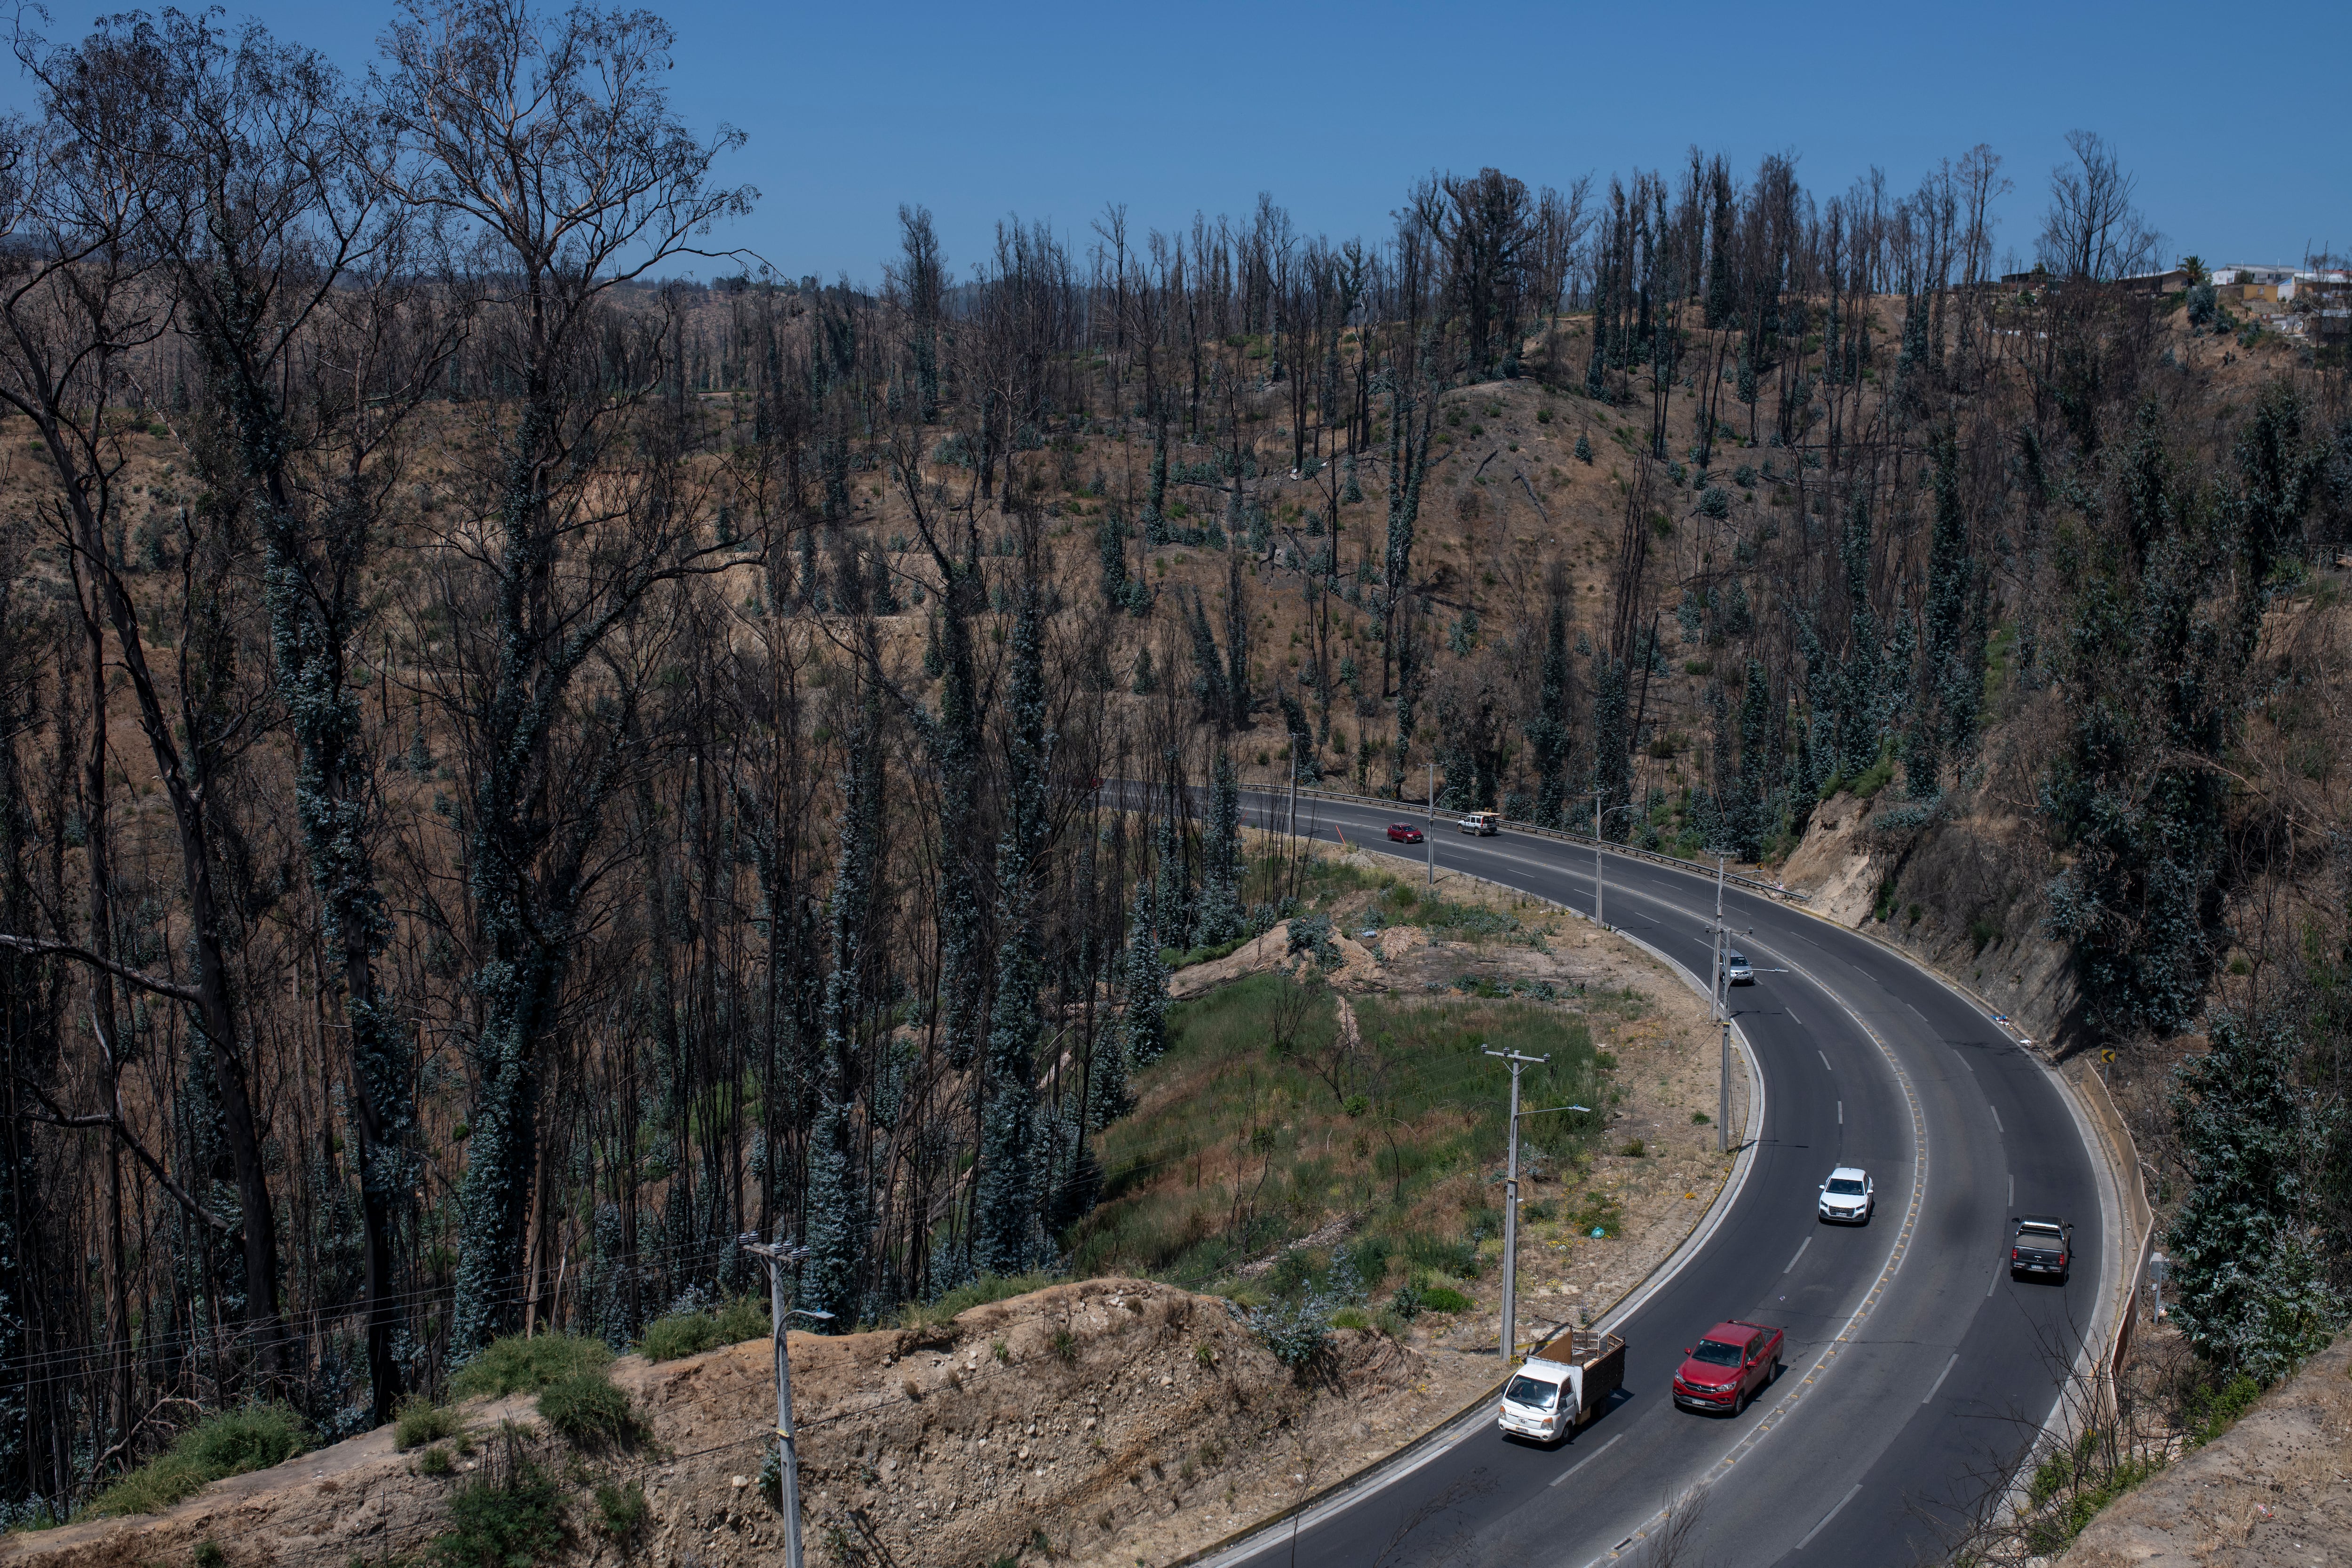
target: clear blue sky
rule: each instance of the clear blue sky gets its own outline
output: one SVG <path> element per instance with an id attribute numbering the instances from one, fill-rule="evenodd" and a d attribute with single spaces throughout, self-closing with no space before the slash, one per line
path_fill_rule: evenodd
<path id="1" fill-rule="evenodd" d="M 1692 142 L 1748 171 L 1767 151 L 1795 153 L 1804 185 L 1823 199 L 1875 163 L 1906 192 L 1933 162 L 1989 142 L 2013 180 L 1995 246 L 2030 256 L 2051 169 L 2075 126 L 2104 132 L 2138 179 L 2139 205 L 2167 237 L 2168 257 L 2294 261 L 2310 246 L 2352 250 L 2352 166 L 2341 115 L 2352 91 L 2352 5 L 2289 3 L 2240 10 L 2208 5 L 1491 5 L 1475 9 L 1350 5 L 1055 5 L 654 3 L 678 31 L 676 100 L 699 127 L 728 120 L 751 136 L 726 173 L 761 188 L 758 214 L 729 233 L 786 273 L 877 279 L 903 201 L 928 204 L 959 273 L 982 253 L 997 217 L 1045 218 L 1076 237 L 1108 200 L 1126 202 L 1133 232 L 1187 224 L 1194 210 L 1243 214 L 1265 189 L 1309 233 L 1376 235 L 1418 174 L 1494 163 L 1534 184 L 1677 163 Z M 263 3 L 230 8 L 364 70 L 390 5 Z M 97 13 L 57 7 L 51 35 L 62 38 Z"/>

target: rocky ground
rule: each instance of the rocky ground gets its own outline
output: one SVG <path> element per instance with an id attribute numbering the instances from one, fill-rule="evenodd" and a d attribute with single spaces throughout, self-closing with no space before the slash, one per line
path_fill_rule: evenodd
<path id="1" fill-rule="evenodd" d="M 1066 1284 L 969 1310 L 949 1324 L 791 1341 L 812 1562 L 983 1565 L 1051 1543 L 1054 1560 L 1108 1564 L 1165 1561 L 1324 1485 L 1451 1415 L 1495 1377 L 1492 1357 L 1426 1356 L 1371 1332 L 1339 1332 L 1330 1360 L 1303 1380 L 1275 1362 L 1224 1301 L 1129 1279 Z M 51 1568 L 133 1568 L 190 1562 L 210 1542 L 225 1564 L 316 1568 L 396 1563 L 422 1552 L 445 1521 L 449 1498 L 492 1458 L 504 1422 L 520 1427 L 524 1447 L 570 1483 L 573 1563 L 651 1563 L 700 1568 L 772 1561 L 782 1542 L 781 1521 L 757 1483 L 772 1415 L 772 1348 L 760 1340 L 670 1363 L 624 1357 L 614 1373 L 646 1425 L 646 1438 L 624 1454 L 570 1454 L 539 1430 L 527 1397 L 465 1405 L 476 1453 L 447 1478 L 421 1475 L 415 1455 L 394 1453 L 389 1428 L 214 1487 L 163 1514 L 9 1536 L 0 1561 Z M 594 1485 L 641 1484 L 648 1507 L 641 1527 L 617 1541 L 595 1529 Z"/>

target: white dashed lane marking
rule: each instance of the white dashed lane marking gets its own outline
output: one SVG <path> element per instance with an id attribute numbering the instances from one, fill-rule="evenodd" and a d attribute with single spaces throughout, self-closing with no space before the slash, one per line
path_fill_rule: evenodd
<path id="1" fill-rule="evenodd" d="M 1922 1405 L 1929 1404 L 1957 1363 L 1958 1355 L 1956 1351 L 1939 1375 L 1921 1401 Z"/>
<path id="2" fill-rule="evenodd" d="M 1551 1487 L 1558 1487 L 1566 1481 L 1579 1469 L 1600 1457 L 1622 1438 L 1624 1433 L 1621 1432 L 1590 1455 L 1586 1456 L 1571 1466 L 1551 1483 Z"/>
<path id="3" fill-rule="evenodd" d="M 1849 1491 L 1799 1542 L 1797 1549 L 1801 1551 L 1815 1538 L 1862 1489 L 1858 1482 Z"/>
<path id="4" fill-rule="evenodd" d="M 1840 1354 L 1853 1344 L 1857 1331 L 1880 1303 L 1905 1260 L 1917 1227 L 1928 1179 L 1928 1144 L 1922 1102 L 1911 1077 L 1886 1041 L 1838 993 L 1817 976 L 1810 976 L 1880 1050 L 1906 1101 L 1914 1139 L 1914 1181 L 1904 1221 L 1877 1279 L 1838 1332 L 1795 1386 L 1787 1393 L 1683 1496 L 1686 1496 L 1722 1479 L 1789 1415 L 1815 1385 Z M 1632 1536 L 1593 1561 L 1593 1565 L 1622 1557 L 1628 1548 L 1661 1527 L 1681 1498 L 1653 1514 Z M 1810 1542 L 1861 1489 L 1858 1483 L 1799 1543 L 1800 1549 Z"/>

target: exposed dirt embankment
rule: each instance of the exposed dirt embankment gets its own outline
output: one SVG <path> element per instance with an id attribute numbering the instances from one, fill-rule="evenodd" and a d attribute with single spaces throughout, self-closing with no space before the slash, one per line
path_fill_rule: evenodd
<path id="1" fill-rule="evenodd" d="M 2284 1568 L 2352 1563 L 2352 1335 L 2347 1335 L 2265 1396 L 2230 1429 L 2103 1511 L 2060 1560 L 2068 1568 Z"/>
<path id="2" fill-rule="evenodd" d="M 1976 814 L 1906 822 L 1913 806 L 1888 790 L 1867 801 L 1842 792 L 1818 805 L 1801 843 L 1777 874 L 1788 888 L 1807 892 L 1809 910 L 1883 938 L 1968 985 L 2038 1042 L 2051 1042 L 2065 1029 L 2077 1002 L 2067 949 L 2043 933 L 2048 853 L 2032 825 L 2018 818 Z"/>
<path id="3" fill-rule="evenodd" d="M 811 1560 L 955 1565 L 991 1563 L 1046 1537 L 1057 1558 L 1107 1564 L 1167 1561 L 1334 1479 L 1450 1415 L 1493 1373 L 1492 1363 L 1444 1356 L 1447 1368 L 1375 1333 L 1339 1331 L 1328 1363 L 1303 1381 L 1277 1363 L 1222 1300 L 1128 1279 L 1068 1284 L 973 1309 L 933 1329 L 791 1339 Z M 721 1565 L 771 1561 L 782 1543 L 781 1521 L 757 1486 L 773 1403 L 770 1344 L 760 1341 L 659 1365 L 626 1357 L 614 1368 L 651 1432 L 635 1453 L 614 1456 L 543 1455 L 571 1492 L 572 1563 Z M 199 1542 L 215 1542 L 228 1565 L 347 1568 L 355 1556 L 372 1564 L 421 1551 L 446 1525 L 450 1498 L 478 1458 L 444 1479 L 419 1474 L 415 1456 L 394 1453 L 389 1428 L 208 1489 L 162 1515 L 95 1521 L 7 1539 L 0 1561 L 54 1568 L 131 1568 L 191 1562 Z M 641 1481 L 648 1515 L 633 1537 L 617 1542 L 595 1531 L 593 1486 Z M 470 1428 L 486 1439 L 503 1419 L 531 1421 L 529 1398 L 466 1406 Z"/>

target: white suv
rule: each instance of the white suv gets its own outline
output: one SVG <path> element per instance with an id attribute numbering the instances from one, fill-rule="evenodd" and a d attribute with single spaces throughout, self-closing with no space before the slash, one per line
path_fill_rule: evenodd
<path id="1" fill-rule="evenodd" d="M 1733 951 L 1726 954 L 1726 982 L 1730 984 L 1754 984 L 1754 974 L 1748 960 L 1742 953 Z"/>
<path id="2" fill-rule="evenodd" d="M 1874 1192 L 1870 1179 L 1863 1169 L 1858 1167 L 1836 1167 L 1822 1186 L 1817 1213 L 1822 1220 L 1847 1224 L 1867 1224 L 1874 1209 Z"/>

